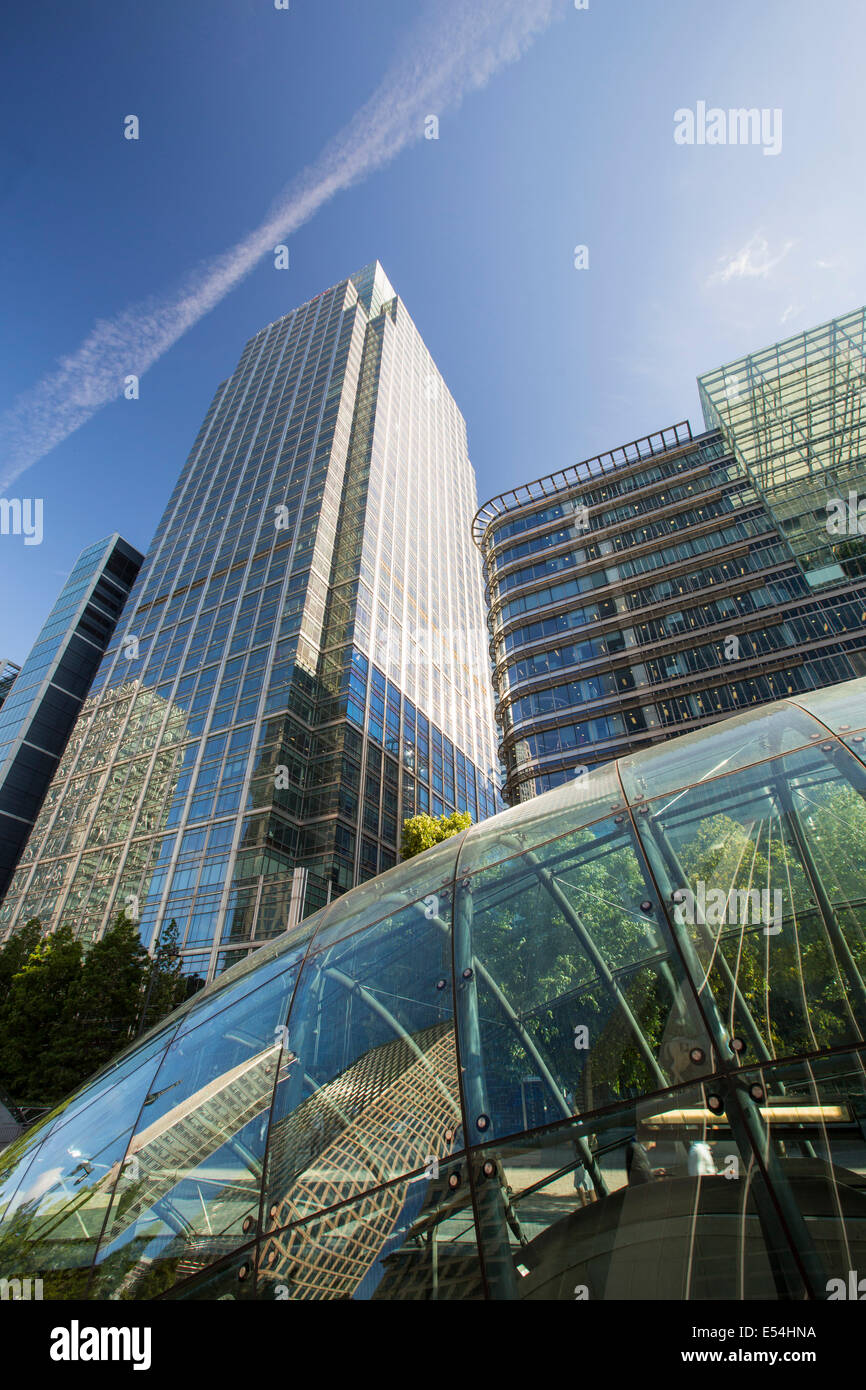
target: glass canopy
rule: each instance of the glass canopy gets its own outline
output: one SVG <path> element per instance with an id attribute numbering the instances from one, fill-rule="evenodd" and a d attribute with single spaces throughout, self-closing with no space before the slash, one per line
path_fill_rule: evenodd
<path id="1" fill-rule="evenodd" d="M 820 1299 L 866 1262 L 866 769 L 858 730 L 866 727 L 866 679 L 734 718 L 599 769 L 476 826 L 346 894 L 227 973 L 137 1043 L 0 1157 L 0 1277 L 42 1278 L 45 1297 L 112 1299 Z"/>

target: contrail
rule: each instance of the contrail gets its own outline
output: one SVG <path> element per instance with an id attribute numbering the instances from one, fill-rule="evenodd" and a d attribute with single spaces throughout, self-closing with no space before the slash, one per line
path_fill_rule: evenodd
<path id="1" fill-rule="evenodd" d="M 4 463 L 3 489 L 93 416 L 104 405 L 120 396 L 125 375 L 142 375 L 252 270 L 262 257 L 308 221 L 327 201 L 383 166 L 422 136 L 425 116 L 456 108 L 467 94 L 483 87 L 500 68 L 517 60 L 563 8 L 566 0 L 453 0 L 447 8 L 439 2 L 414 33 L 408 50 L 392 65 L 374 93 L 317 159 L 284 190 L 259 226 L 229 250 L 195 268 L 174 292 L 133 304 L 111 320 L 98 320 L 77 350 L 60 361 L 58 368 L 21 396 L 0 418 L 0 456 Z"/>

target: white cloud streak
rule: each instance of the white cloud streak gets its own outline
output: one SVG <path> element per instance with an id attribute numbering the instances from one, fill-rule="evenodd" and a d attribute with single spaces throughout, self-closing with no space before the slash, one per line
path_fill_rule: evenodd
<path id="1" fill-rule="evenodd" d="M 767 278 L 788 254 L 795 244 L 790 240 L 784 243 L 778 253 L 772 255 L 767 239 L 757 233 L 734 255 L 720 258 L 718 268 L 706 282 L 708 287 L 718 284 L 724 284 L 736 279 Z"/>
<path id="2" fill-rule="evenodd" d="M 425 116 L 455 109 L 466 95 L 483 87 L 503 67 L 518 60 L 536 38 L 564 8 L 565 0 L 453 0 L 447 8 L 433 0 L 433 10 L 414 32 L 407 51 L 390 68 L 371 97 L 313 163 L 284 190 L 260 224 L 232 248 L 195 268 L 173 293 L 134 304 L 110 320 L 98 320 L 80 346 L 39 383 L 25 393 L 0 418 L 0 455 L 4 469 L 2 490 L 86 422 L 105 404 L 121 397 L 125 375 L 142 375 L 249 274 L 261 259 L 310 220 L 325 203 L 385 165 L 422 136 Z"/>

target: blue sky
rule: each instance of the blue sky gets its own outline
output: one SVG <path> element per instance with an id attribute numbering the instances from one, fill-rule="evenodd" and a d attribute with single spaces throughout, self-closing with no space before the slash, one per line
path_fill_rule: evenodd
<path id="1" fill-rule="evenodd" d="M 281 12 L 268 0 L 76 0 L 7 0 L 0 94 L 0 235 L 4 324 L 0 378 L 0 436 L 35 455 L 3 495 L 44 499 L 44 540 L 37 547 L 0 535 L 0 656 L 23 659 L 80 549 L 114 529 L 145 550 L 217 383 L 231 372 L 248 337 L 266 323 L 378 256 L 422 332 L 466 418 L 481 498 L 687 417 L 699 427 L 696 374 L 864 302 L 862 142 L 866 109 L 862 69 L 866 16 L 861 0 L 727 0 L 723 6 L 684 0 L 590 0 L 587 11 L 553 0 L 294 0 Z M 487 34 L 473 51 L 472 21 L 510 10 L 551 20 L 484 83 L 444 83 L 438 140 L 411 139 L 390 160 L 338 192 L 290 235 L 291 269 L 278 272 L 268 255 L 156 359 L 142 377 L 140 400 L 111 399 L 51 449 L 37 443 L 69 415 L 56 382 L 58 362 L 77 355 L 99 320 L 110 322 L 152 296 L 168 303 L 184 281 L 261 225 L 276 198 L 348 126 L 377 90 L 380 118 L 400 128 L 400 63 L 416 52 L 434 66 L 461 49 L 467 74 L 489 50 Z M 674 111 L 704 101 L 710 106 L 781 109 L 782 149 L 767 157 L 759 146 L 681 146 L 674 142 Z M 53 381 L 37 416 L 11 416 L 27 392 Z M 123 140 L 123 117 L 140 116 L 141 140 Z M 140 336 L 136 307 L 113 336 Z M 577 244 L 589 247 L 589 269 L 574 269 Z M 412 137 L 423 124 L 411 110 Z"/>

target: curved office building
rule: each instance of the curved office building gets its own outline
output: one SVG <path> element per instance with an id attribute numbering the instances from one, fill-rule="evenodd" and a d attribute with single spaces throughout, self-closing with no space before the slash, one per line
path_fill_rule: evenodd
<path id="1" fill-rule="evenodd" d="M 866 679 L 743 714 L 608 765 L 491 819 L 350 892 L 219 978 L 4 1153 L 0 1170 L 0 1277 L 42 1278 L 45 1298 L 148 1299 L 825 1299 L 866 1265 Z"/>

